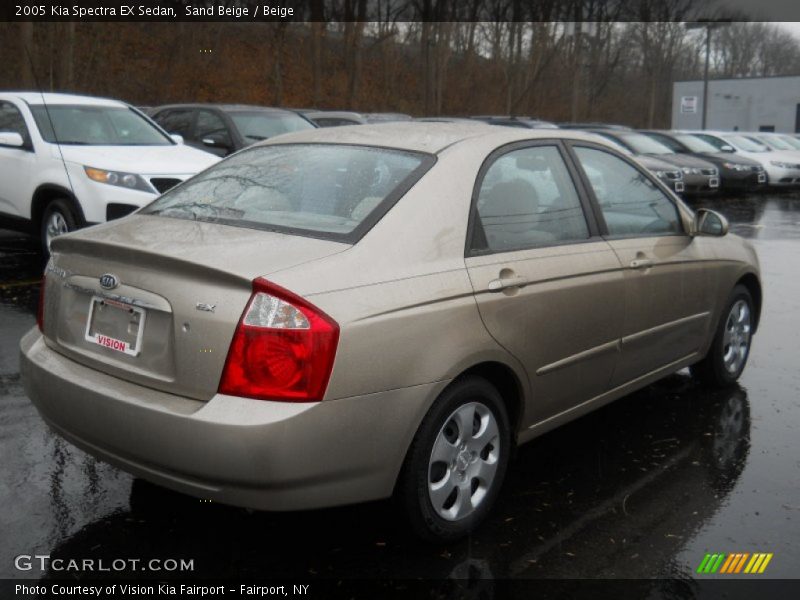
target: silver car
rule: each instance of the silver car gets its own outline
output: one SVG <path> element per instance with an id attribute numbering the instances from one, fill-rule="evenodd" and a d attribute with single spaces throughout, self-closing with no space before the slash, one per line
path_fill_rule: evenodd
<path id="1" fill-rule="evenodd" d="M 513 447 L 686 366 L 705 382 L 723 386 L 737 379 L 744 368 L 763 300 L 754 248 L 728 231 L 724 218 L 708 210 L 693 213 L 653 174 L 593 136 L 572 131 L 497 128 L 466 124 L 404 123 L 298 132 L 243 150 L 178 186 L 130 217 L 55 239 L 43 286 L 39 323 L 21 342 L 23 380 L 27 393 L 52 429 L 88 453 L 157 484 L 218 502 L 276 511 L 316 508 L 396 496 L 413 530 L 427 539 L 450 540 L 466 534 L 484 518 L 498 494 Z"/>

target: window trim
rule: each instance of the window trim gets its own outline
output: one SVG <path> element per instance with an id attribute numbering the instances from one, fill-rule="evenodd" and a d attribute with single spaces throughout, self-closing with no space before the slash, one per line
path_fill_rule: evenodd
<path id="1" fill-rule="evenodd" d="M 681 209 L 672 190 L 648 170 L 640 165 L 631 157 L 623 155 L 611 148 L 594 142 L 581 140 L 567 140 L 567 150 L 577 169 L 587 194 L 591 202 L 595 217 L 600 226 L 602 239 L 609 240 L 659 237 L 688 236 Z M 605 152 L 625 162 L 641 174 L 661 191 L 674 207 L 681 232 L 668 232 L 658 233 L 648 232 L 610 235 L 600 203 L 577 155 L 574 150 L 577 146 Z"/>
<path id="2" fill-rule="evenodd" d="M 538 138 L 528 140 L 516 141 L 499 146 L 486 156 L 477 173 L 470 202 L 464 253 L 464 258 L 486 256 L 569 245 L 595 242 L 601 238 L 602 233 L 586 194 L 586 189 L 574 164 L 561 138 Z M 506 155 L 519 150 L 542 146 L 555 147 L 563 162 L 570 180 L 574 187 L 587 228 L 588 238 L 577 240 L 566 240 L 549 243 L 535 244 L 520 247 L 501 250 L 481 250 L 472 248 L 477 227 L 477 205 L 482 185 L 486 174 L 496 161 Z"/>

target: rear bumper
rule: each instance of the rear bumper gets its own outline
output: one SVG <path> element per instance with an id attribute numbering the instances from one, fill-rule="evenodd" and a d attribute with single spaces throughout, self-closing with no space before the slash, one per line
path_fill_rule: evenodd
<path id="1" fill-rule="evenodd" d="M 135 475 L 180 492 L 219 502 L 267 510 L 290 510 L 326 507 L 388 497 L 392 491 L 407 449 L 428 407 L 447 382 L 440 382 L 320 403 L 288 403 L 251 400 L 216 394 L 208 403 L 176 396 L 127 382 L 82 366 L 49 348 L 36 328 L 21 340 L 21 372 L 26 392 L 50 427 L 70 442 L 94 456 Z"/>

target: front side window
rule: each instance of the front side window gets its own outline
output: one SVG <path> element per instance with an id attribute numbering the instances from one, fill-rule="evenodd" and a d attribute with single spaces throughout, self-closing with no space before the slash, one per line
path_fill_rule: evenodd
<path id="1" fill-rule="evenodd" d="M 589 239 L 590 235 L 578 195 L 559 151 L 556 146 L 536 146 L 508 152 L 493 162 L 481 181 L 475 211 L 471 249 L 475 252 L 501 252 Z"/>
<path id="2" fill-rule="evenodd" d="M 9 102 L 4 101 L 0 101 L 0 132 L 18 133 L 23 139 L 24 145 L 30 146 L 30 137 L 23 117 L 19 110 L 14 105 Z"/>
<path id="3" fill-rule="evenodd" d="M 84 105 L 32 105 L 31 111 L 42 136 L 47 142 L 72 145 L 173 145 L 172 141 L 138 113 L 128 107 Z"/>
<path id="4" fill-rule="evenodd" d="M 154 118 L 159 125 L 166 131 L 171 134 L 177 134 L 183 136 L 187 141 L 191 137 L 193 122 L 193 111 L 189 109 L 170 109 L 157 114 Z"/>
<path id="5" fill-rule="evenodd" d="M 613 236 L 678 234 L 683 232 L 677 208 L 668 196 L 663 192 L 647 177 L 637 169 L 622 159 L 604 151 L 585 147 L 575 147 L 575 153 L 592 187 L 605 219 L 609 234 Z"/>
<path id="6" fill-rule="evenodd" d="M 195 128 L 195 138 L 200 141 L 209 140 L 215 145 L 228 148 L 232 147 L 232 141 L 225 123 L 221 117 L 210 111 L 203 110 L 198 112 Z"/>
<path id="7" fill-rule="evenodd" d="M 427 154 L 362 146 L 327 144 L 285 144 L 258 147 L 238 153 L 163 195 L 143 210 L 141 214 L 156 214 L 168 217 L 218 223 L 248 228 L 277 231 L 354 242 L 369 222 L 379 218 L 436 160 Z"/>

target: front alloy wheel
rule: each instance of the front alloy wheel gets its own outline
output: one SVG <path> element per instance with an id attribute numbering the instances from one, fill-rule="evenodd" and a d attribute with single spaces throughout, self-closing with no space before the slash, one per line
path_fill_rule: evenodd
<path id="1" fill-rule="evenodd" d="M 59 236 L 74 230 L 78 228 L 78 219 L 70 201 L 64 198 L 57 198 L 49 202 L 43 213 L 40 225 L 40 235 L 43 255 L 47 256 L 50 252 L 50 247 L 53 239 Z"/>
<path id="2" fill-rule="evenodd" d="M 726 370 L 733 375 L 738 374 L 742 369 L 749 353 L 751 326 L 751 313 L 749 305 L 743 298 L 736 301 L 732 307 L 727 318 L 723 338 L 723 360 Z"/>
<path id="3" fill-rule="evenodd" d="M 741 375 L 748 360 L 755 324 L 753 299 L 747 288 L 738 284 L 733 290 L 724 310 L 707 355 L 699 362 L 691 366 L 691 373 L 704 384 L 719 387 L 733 384 Z"/>

